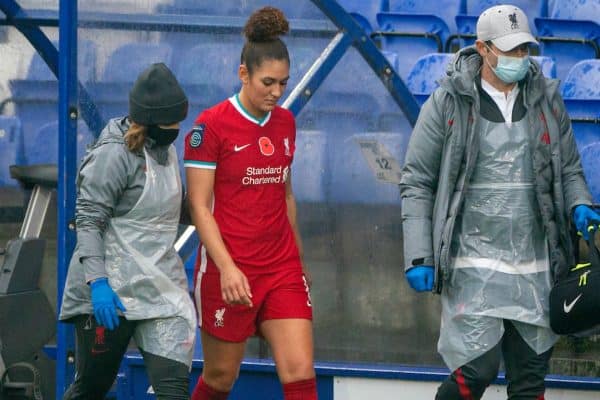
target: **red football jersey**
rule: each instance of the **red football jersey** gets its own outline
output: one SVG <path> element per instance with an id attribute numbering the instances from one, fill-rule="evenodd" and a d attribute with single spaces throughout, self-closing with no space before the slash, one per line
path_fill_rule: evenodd
<path id="1" fill-rule="evenodd" d="M 286 262 L 298 257 L 298 250 L 288 217 L 285 196 L 285 185 L 290 176 L 290 169 L 295 149 L 295 123 L 292 113 L 278 106 L 259 121 L 246 111 L 236 95 L 230 98 L 201 113 L 196 120 L 193 128 L 187 135 L 185 141 L 184 166 L 188 168 L 206 168 L 215 170 L 213 214 L 227 249 L 238 266 L 262 267 L 283 266 Z M 198 262 L 202 271 L 206 271 L 206 264 L 214 264 L 200 243 Z"/>

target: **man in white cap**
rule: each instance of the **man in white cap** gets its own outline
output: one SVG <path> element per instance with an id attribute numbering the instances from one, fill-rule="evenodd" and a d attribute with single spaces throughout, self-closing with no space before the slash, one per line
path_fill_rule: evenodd
<path id="1" fill-rule="evenodd" d="M 452 373 L 439 387 L 436 400 L 480 399 L 488 385 L 496 379 L 501 359 L 505 364 L 508 398 L 512 400 L 540 400 L 544 398 L 544 381 L 556 336 L 549 327 L 549 290 L 558 267 L 575 263 L 570 231 L 574 227 L 587 237 L 589 227 L 600 222 L 600 216 L 590 208 L 591 198 L 583 174 L 570 122 L 558 89 L 558 82 L 544 78 L 538 65 L 529 59 L 529 45 L 538 43 L 530 32 L 526 15 L 517 6 L 501 5 L 487 9 L 478 18 L 476 44 L 459 51 L 440 85 L 423 106 L 408 147 L 401 183 L 405 269 L 408 282 L 417 291 L 434 291 L 441 293 L 442 317 L 438 350 Z"/>

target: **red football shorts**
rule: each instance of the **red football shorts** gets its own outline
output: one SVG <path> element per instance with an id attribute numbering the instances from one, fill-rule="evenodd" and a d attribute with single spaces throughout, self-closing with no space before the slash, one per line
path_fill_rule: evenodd
<path id="1" fill-rule="evenodd" d="M 203 331 L 221 340 L 233 342 L 242 342 L 257 333 L 260 324 L 265 320 L 295 318 L 312 320 L 312 307 L 309 290 L 299 262 L 283 268 L 260 270 L 253 268 L 241 268 L 248 279 L 251 289 L 253 306 L 249 307 L 245 305 L 227 305 L 222 299 L 220 283 L 220 274 L 214 266 L 209 266 L 206 272 L 198 272 L 194 296 L 199 317 L 200 326 Z"/>

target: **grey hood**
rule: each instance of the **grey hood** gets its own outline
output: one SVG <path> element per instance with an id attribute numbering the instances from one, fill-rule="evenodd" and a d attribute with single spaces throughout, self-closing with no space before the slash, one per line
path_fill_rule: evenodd
<path id="1" fill-rule="evenodd" d="M 124 144 L 124 134 L 129 130 L 130 123 L 127 117 L 120 117 L 118 118 L 114 118 L 110 120 L 100 134 L 96 142 L 93 147 L 97 147 L 98 146 L 109 143 L 117 143 Z"/>

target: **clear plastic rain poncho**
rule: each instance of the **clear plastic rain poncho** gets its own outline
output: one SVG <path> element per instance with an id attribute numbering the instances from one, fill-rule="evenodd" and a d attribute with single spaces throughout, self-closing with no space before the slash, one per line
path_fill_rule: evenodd
<path id="1" fill-rule="evenodd" d="M 499 342 L 504 332 L 503 319 L 513 320 L 518 331 L 531 348 L 539 354 L 549 349 L 558 337 L 549 329 L 548 300 L 551 284 L 547 243 L 535 194 L 530 141 L 526 119 L 510 124 L 491 122 L 481 118 L 481 134 L 476 164 L 466 192 L 461 214 L 457 218 L 451 246 L 452 258 L 451 275 L 442 292 L 442 320 L 438 350 L 452 371 L 487 352 Z"/>
<path id="2" fill-rule="evenodd" d="M 182 190 L 175 148 L 170 145 L 168 162 L 164 167 L 157 163 L 146 151 L 146 183 L 137 204 L 125 215 L 111 219 L 105 235 L 105 265 L 111 287 L 115 290 L 127 310 L 124 314 L 128 320 L 146 320 L 137 325 L 134 337 L 137 345 L 147 352 L 191 365 L 197 323 L 193 303 L 188 292 L 187 280 L 181 260 L 173 247 L 176 239 Z"/>

